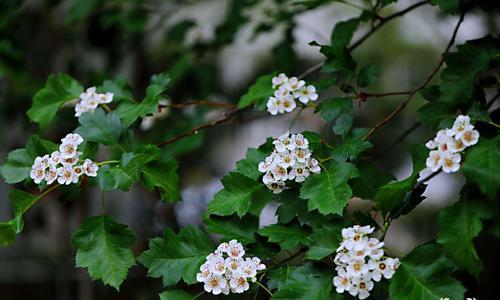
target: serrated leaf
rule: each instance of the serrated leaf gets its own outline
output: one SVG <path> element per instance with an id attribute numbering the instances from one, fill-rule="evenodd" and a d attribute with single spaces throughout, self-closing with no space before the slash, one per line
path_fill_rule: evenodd
<path id="1" fill-rule="evenodd" d="M 488 139 L 481 136 L 477 144 L 468 149 L 462 167 L 463 172 L 467 179 L 478 185 L 481 191 L 493 199 L 497 196 L 500 188 L 500 137 L 498 136 L 493 139 Z"/>
<path id="2" fill-rule="evenodd" d="M 357 83 L 359 87 L 363 87 L 364 88 L 369 86 L 375 83 L 378 79 L 380 75 L 381 70 L 378 66 L 372 65 L 368 65 L 370 66 L 365 66 L 361 68 L 358 74 Z"/>
<path id="3" fill-rule="evenodd" d="M 343 227 L 342 224 L 332 224 L 330 225 L 326 225 L 322 228 L 314 229 L 308 251 L 305 256 L 306 259 L 315 260 L 320 260 L 335 252 L 339 246 L 342 239 L 341 231 Z"/>
<path id="4" fill-rule="evenodd" d="M 331 35 L 331 43 L 340 46 L 347 46 L 350 42 L 354 33 L 358 27 L 360 22 L 360 18 L 354 18 L 347 20 L 338 22 L 333 29 Z"/>
<path id="5" fill-rule="evenodd" d="M 438 5 L 440 9 L 446 13 L 453 13 L 458 12 L 459 6 L 459 0 L 430 0 L 430 3 L 433 5 Z"/>
<path id="6" fill-rule="evenodd" d="M 482 229 L 482 219 L 486 219 L 492 217 L 493 212 L 483 205 L 478 201 L 471 201 L 463 196 L 460 200 L 452 206 L 446 208 L 439 213 L 439 220 L 440 228 L 438 234 L 437 241 L 443 248 L 448 257 L 459 267 L 466 269 L 478 279 L 482 267 L 482 263 L 477 253 L 473 243 L 473 239 L 478 236 Z"/>
<path id="7" fill-rule="evenodd" d="M 338 135 L 342 136 L 342 138 L 345 138 L 351 129 L 351 128 L 353 124 L 353 116 L 350 114 L 344 114 L 337 118 L 337 119 L 335 123 L 332 127 L 333 132 Z"/>
<path id="8" fill-rule="evenodd" d="M 251 179 L 239 173 L 231 172 L 222 179 L 222 181 L 224 188 L 217 193 L 209 204 L 207 212 L 211 214 L 226 216 L 236 213 L 240 218 L 250 211 L 252 203 L 258 201 L 270 201 L 272 197 L 272 193 L 268 191 L 264 184 Z"/>
<path id="9" fill-rule="evenodd" d="M 277 243 L 282 247 L 280 248 L 290 250 L 299 245 L 304 245 L 308 243 L 308 232 L 299 226 L 295 224 L 285 226 L 277 224 L 267 226 L 258 230 L 258 234 L 264 236 L 268 238 L 270 243 L 271 242 Z"/>
<path id="10" fill-rule="evenodd" d="M 353 195 L 364 199 L 374 199 L 377 192 L 377 189 L 386 184 L 390 181 L 394 179 L 394 177 L 381 171 L 373 164 L 367 162 L 358 166 L 360 176 L 351 180 L 350 185 L 353 191 Z"/>
<path id="11" fill-rule="evenodd" d="M 87 268 L 90 275 L 94 280 L 101 279 L 104 284 L 110 285 L 119 290 L 121 283 L 125 280 L 129 268 L 135 264 L 134 256 L 130 248 L 135 243 L 136 239 L 135 235 L 126 225 L 117 223 L 109 216 L 95 216 L 87 219 L 74 233 L 72 237 L 72 243 L 77 250 L 76 257 L 76 267 Z"/>
<path id="12" fill-rule="evenodd" d="M 159 190 L 162 200 L 170 202 L 176 202 L 181 200 L 179 184 L 180 184 L 180 179 L 177 173 L 178 163 L 174 158 L 170 158 L 159 162 L 152 162 L 147 164 L 141 168 L 143 176 L 143 180 L 142 182 L 148 191 L 150 191 L 155 187 Z"/>
<path id="13" fill-rule="evenodd" d="M 332 156 L 337 160 L 341 162 L 348 160 L 353 160 L 357 158 L 359 154 L 368 149 L 372 148 L 374 146 L 370 142 L 365 140 L 352 138 L 348 138 L 341 144 L 335 147 L 331 152 Z"/>
<path id="14" fill-rule="evenodd" d="M 98 172 L 97 179 L 99 186 L 102 190 L 113 190 L 118 189 L 122 191 L 128 191 L 133 183 L 134 183 L 134 179 L 122 170 L 120 166 L 103 166 Z"/>
<path id="15" fill-rule="evenodd" d="M 230 240 L 235 239 L 244 244 L 248 244 L 256 242 L 256 236 L 255 234 L 259 226 L 258 218 L 254 216 L 248 215 L 241 218 L 236 216 L 226 217 L 220 217 L 213 215 L 204 220 L 205 225 L 207 226 L 207 230 L 211 233 L 221 234 L 225 240 Z"/>
<path id="16" fill-rule="evenodd" d="M 439 300 L 443 298 L 449 298 L 452 300 L 460 300 L 464 299 L 465 288 L 456 280 L 450 276 L 453 270 L 453 266 L 438 247 L 432 244 L 428 244 L 416 248 L 403 259 L 393 278 L 391 280 L 389 290 L 390 298 L 396 300 Z"/>
<path id="17" fill-rule="evenodd" d="M 83 91 L 83 87 L 76 80 L 65 74 L 54 74 L 49 76 L 43 88 L 41 89 L 34 95 L 32 107 L 27 112 L 28 117 L 29 115 L 30 120 L 39 124 L 41 128 L 46 128 L 55 117 L 58 110 L 65 102 L 79 98 L 79 96 Z"/>
<path id="18" fill-rule="evenodd" d="M 431 102 L 421 107 L 418 111 L 421 121 L 426 125 L 436 130 L 442 122 L 452 121 L 456 118 L 454 108 L 446 103 L 436 102 Z"/>
<path id="19" fill-rule="evenodd" d="M 263 174 L 258 170 L 258 164 L 263 161 L 264 161 L 268 154 L 258 149 L 250 148 L 247 151 L 246 158 L 238 161 L 236 164 L 236 170 L 240 173 L 254 180 L 258 180 Z"/>
<path id="20" fill-rule="evenodd" d="M 92 113 L 84 113 L 79 119 L 80 125 L 75 132 L 81 135 L 84 139 L 84 140 L 108 145 L 117 145 L 122 134 L 125 128 L 122 124 L 118 115 L 113 112 L 106 115 L 102 109 L 98 108 Z"/>
<path id="21" fill-rule="evenodd" d="M 261 110 L 265 109 L 268 98 L 273 95 L 274 92 L 272 88 L 272 79 L 275 75 L 274 73 L 259 77 L 257 80 L 240 99 L 238 103 L 238 108 L 244 108 L 254 104 L 257 109 Z"/>
<path id="22" fill-rule="evenodd" d="M 186 283 L 191 284 L 196 283 L 196 275 L 201 265 L 205 260 L 207 255 L 211 253 L 214 247 L 208 236 L 198 228 L 190 225 L 180 230 L 178 234 L 169 229 L 166 230 L 163 238 L 155 238 L 150 240 L 149 245 L 149 250 L 145 251 L 138 258 L 139 262 L 148 268 L 148 276 L 155 278 L 162 278 L 163 284 L 167 286 L 173 285 L 179 282 L 182 278 Z"/>
<path id="23" fill-rule="evenodd" d="M 39 200 L 41 199 L 42 195 L 35 195 L 16 189 L 14 189 L 9 192 L 10 201 L 14 215 L 17 216 L 24 214 L 27 210 Z"/>
<path id="24" fill-rule="evenodd" d="M 120 116 L 122 120 L 124 125 L 128 127 L 138 119 L 143 117 L 149 114 L 156 112 L 158 108 L 158 101 L 162 98 L 162 94 L 166 91 L 168 84 L 170 80 L 168 75 L 161 73 L 161 74 L 152 75 L 149 86 L 147 88 L 145 97 L 142 101 L 138 103 L 129 101 L 121 103 L 116 110 L 116 113 Z"/>
<path id="25" fill-rule="evenodd" d="M 339 98 L 334 98 L 326 100 L 317 106 L 316 111 L 320 113 L 321 118 L 328 122 L 332 121 L 344 114 L 351 114 L 353 106 L 353 102 L 351 97 L 337 97 Z"/>
<path id="26" fill-rule="evenodd" d="M 120 102 L 124 101 L 133 102 L 134 98 L 129 85 L 125 77 L 119 77 L 113 80 L 105 80 L 101 86 L 97 88 L 97 92 L 104 93 L 109 92 L 113 93 L 113 102 Z"/>
<path id="27" fill-rule="evenodd" d="M 308 177 L 300 189 L 300 198 L 308 200 L 308 210 L 310 211 L 316 209 L 322 214 L 335 214 L 342 215 L 343 209 L 352 195 L 352 191 L 347 182 L 351 175 L 352 169 L 353 171 L 352 165 L 345 163 L 336 163 L 326 170 L 322 170 L 321 173 Z"/>

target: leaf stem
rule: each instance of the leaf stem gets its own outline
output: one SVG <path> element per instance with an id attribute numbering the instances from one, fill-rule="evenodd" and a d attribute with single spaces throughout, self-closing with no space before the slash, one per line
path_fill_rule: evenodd
<path id="1" fill-rule="evenodd" d="M 110 112 L 108 113 L 112 112 L 111 108 L 106 104 L 102 104 L 103 108 L 108 112 Z"/>
<path id="2" fill-rule="evenodd" d="M 118 160 L 109 160 L 107 161 L 106 161 L 95 163 L 99 166 L 105 165 L 108 164 L 120 163 L 120 161 Z"/>
<path id="3" fill-rule="evenodd" d="M 382 234 L 379 240 L 382 241 L 384 240 L 388 230 L 391 223 L 391 221 L 389 220 L 387 220 L 384 222 L 384 226 L 382 230 Z"/>
<path id="4" fill-rule="evenodd" d="M 204 291 L 201 292 L 195 295 L 192 299 L 193 300 L 194 300 L 198 298 L 206 292 Z"/>
<path id="5" fill-rule="evenodd" d="M 268 293 L 271 297 L 273 297 L 273 293 L 264 285 L 261 282 L 257 281 L 255 283 Z"/>

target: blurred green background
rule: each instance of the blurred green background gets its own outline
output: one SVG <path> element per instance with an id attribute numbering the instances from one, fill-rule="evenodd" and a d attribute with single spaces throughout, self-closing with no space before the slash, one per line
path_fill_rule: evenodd
<path id="1" fill-rule="evenodd" d="M 0 150 L 1 161 L 11 149 L 23 146 L 29 134 L 37 133 L 55 141 L 78 126 L 72 108 L 63 109 L 52 127 L 43 132 L 30 123 L 25 113 L 30 108 L 32 96 L 44 83 L 49 74 L 61 72 L 69 74 L 87 87 L 101 84 L 106 79 L 121 77 L 130 83 L 139 99 L 142 95 L 151 74 L 168 72 L 172 79 L 168 94 L 174 103 L 196 100 L 222 101 L 234 104 L 259 75 L 277 71 L 295 76 L 323 59 L 317 48 L 307 45 L 312 41 L 329 44 L 332 29 L 336 23 L 360 14 L 358 8 L 338 1 L 305 1 L 309 7 L 282 0 L 186 0 L 182 1 L 138 0 L 30 0 L 26 1 L 0 0 Z M 79 299 L 155 299 L 162 289 L 160 280 L 147 278 L 144 267 L 137 266 L 132 269 L 120 292 L 91 281 L 85 271 L 74 269 L 73 252 L 69 240 L 72 232 L 86 216 L 98 213 L 98 190 L 90 189 L 71 202 L 49 197 L 28 213 L 24 233 L 13 246 L 0 249 L 0 299 Z M 130 193 L 106 193 L 106 212 L 132 227 L 140 239 L 134 249 L 137 254 L 144 250 L 148 238 L 159 234 L 167 227 L 175 228 L 189 224 L 201 224 L 201 215 L 215 192 L 221 187 L 219 179 L 234 167 L 234 162 L 243 157 L 248 147 L 254 147 L 264 142 L 266 137 L 280 135 L 289 127 L 294 115 L 271 117 L 264 113 L 249 113 L 234 120 L 231 124 L 208 130 L 168 146 L 165 151 L 178 157 L 181 163 L 180 171 L 184 202 L 176 205 L 159 203 L 158 195 L 145 193 L 140 187 L 134 187 Z M 369 92 L 405 91 L 421 82 L 434 66 L 450 37 L 458 17 L 442 15 L 436 7 L 426 5 L 385 26 L 352 54 L 359 65 L 374 64 L 382 69 L 381 78 Z M 395 222 L 388 235 L 387 245 L 405 252 L 435 236 L 437 211 L 456 199 L 463 180 L 462 175 L 441 175 L 432 180 L 426 194 L 428 198 L 413 213 Z M 411 166 L 408 150 L 412 141 L 424 143 L 433 133 L 417 123 L 416 111 L 424 102 L 418 97 L 406 110 L 374 137 L 375 149 L 368 153 L 382 169 L 402 179 L 409 174 Z M 220 115 L 221 111 L 199 106 L 169 112 L 165 118 L 137 126 L 137 138 L 158 142 Z M 457 36 L 457 44 L 489 34 L 497 35 L 500 24 L 498 1 L 479 1 L 478 7 L 468 14 Z M 355 125 L 371 127 L 402 101 L 401 97 L 371 99 L 356 108 Z M 310 112 L 303 112 L 294 124 L 293 131 L 312 130 L 328 135 L 331 128 Z M 499 267 L 494 257 L 499 241 L 483 241 L 479 237 L 479 251 L 492 259 L 486 266 Z M 10 218 L 7 194 L 11 187 L 0 181 L 0 220 Z M 380 14 L 386 15 L 411 5 L 417 1 L 400 1 L 384 8 Z M 261 224 L 273 223 L 275 206 L 271 204 L 263 213 Z M 368 209 L 370 202 L 354 199 L 349 206 Z M 355 6 L 370 7 L 370 1 L 346 0 Z M 405 141 L 392 145 L 407 129 L 413 129 Z M 370 28 L 368 24 L 354 35 L 354 41 Z M 314 74 L 307 81 L 324 79 L 326 75 Z M 322 99 L 335 95 L 335 89 L 320 95 Z"/>

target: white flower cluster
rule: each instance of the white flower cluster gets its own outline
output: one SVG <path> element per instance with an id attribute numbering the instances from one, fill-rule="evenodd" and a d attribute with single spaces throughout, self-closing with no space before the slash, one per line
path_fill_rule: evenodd
<path id="1" fill-rule="evenodd" d="M 215 251 L 206 257 L 206 262 L 200 267 L 200 271 L 197 275 L 197 282 L 203 282 L 205 291 L 217 295 L 221 293 L 227 296 L 230 292 L 235 293 L 243 293 L 249 289 L 249 284 L 248 279 L 252 282 L 256 282 L 256 277 L 257 271 L 267 268 L 258 257 L 247 258 L 243 258 L 245 251 L 241 243 L 236 240 L 232 240 L 227 243 L 221 243 Z"/>
<path id="2" fill-rule="evenodd" d="M 104 94 L 100 93 L 96 93 L 96 87 L 89 87 L 84 93 L 80 94 L 79 98 L 79 102 L 75 106 L 75 116 L 80 117 L 83 113 L 88 112 L 93 112 L 97 108 L 99 104 L 106 104 L 112 102 L 114 94 L 109 92 Z"/>
<path id="3" fill-rule="evenodd" d="M 289 78 L 283 73 L 282 73 L 272 79 L 272 86 L 275 91 L 273 96 L 268 99 L 267 106 L 267 111 L 273 115 L 282 114 L 286 112 L 292 112 L 297 106 L 295 100 L 297 100 L 306 105 L 310 101 L 315 101 L 319 98 L 316 92 L 316 88 L 312 85 L 306 86 L 305 81 L 300 80 L 296 77 Z"/>
<path id="4" fill-rule="evenodd" d="M 468 116 L 460 115 L 455 119 L 452 129 L 443 129 L 437 132 L 436 137 L 426 143 L 426 147 L 431 150 L 426 161 L 426 166 L 430 171 L 435 172 L 441 168 L 446 173 L 453 173 L 459 170 L 460 166 L 461 158 L 460 154 L 464 149 L 477 143 L 480 135 L 479 133 L 470 122 L 470 118 Z"/>
<path id="5" fill-rule="evenodd" d="M 370 238 L 368 235 L 374 231 L 373 227 L 355 225 L 352 227 L 342 229 L 343 241 L 339 247 L 334 261 L 336 265 L 337 276 L 333 277 L 333 283 L 338 293 L 349 292 L 352 296 L 356 296 L 360 299 L 366 299 L 369 295 L 374 286 L 374 281 L 378 282 L 383 278 L 390 279 L 399 265 L 399 260 L 396 258 L 385 257 L 383 248 L 384 243 L 375 238 Z"/>
<path id="6" fill-rule="evenodd" d="M 79 164 L 81 152 L 77 151 L 78 146 L 83 142 L 83 138 L 79 135 L 74 133 L 70 133 L 63 139 L 58 151 L 54 151 L 50 155 L 46 155 L 42 157 L 36 157 L 30 173 L 30 176 L 37 185 L 44 179 L 50 186 L 57 178 L 58 183 L 67 185 L 78 182 L 80 176 L 84 174 L 88 176 L 95 177 L 99 168 L 91 159 L 85 159 L 81 165 Z"/>
<path id="7" fill-rule="evenodd" d="M 299 183 L 304 181 L 312 173 L 319 173 L 321 170 L 319 166 L 319 162 L 315 159 L 311 157 L 312 152 L 309 149 L 309 142 L 302 134 L 292 134 L 291 137 L 288 131 L 277 139 L 273 141 L 275 148 L 271 155 L 267 157 L 264 161 L 259 163 L 258 170 L 264 174 L 263 179 L 263 183 L 274 193 L 280 193 L 286 188 L 285 183 L 286 180 L 294 180 Z"/>

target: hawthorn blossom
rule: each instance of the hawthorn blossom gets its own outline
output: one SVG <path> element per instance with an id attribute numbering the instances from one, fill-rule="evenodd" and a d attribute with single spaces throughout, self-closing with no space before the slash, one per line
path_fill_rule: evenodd
<path id="1" fill-rule="evenodd" d="M 272 115 L 281 114 L 291 112 L 297 107 L 296 100 L 305 105 L 310 101 L 316 101 L 319 97 L 314 86 L 310 85 L 306 86 L 305 80 L 300 80 L 296 77 L 288 78 L 284 73 L 280 73 L 279 75 L 272 78 L 272 87 L 274 90 L 273 96 L 269 97 L 266 104 L 268 112 Z"/>
<path id="2" fill-rule="evenodd" d="M 107 104 L 112 102 L 114 94 L 109 92 L 105 93 L 96 93 L 96 87 L 91 87 L 86 89 L 86 91 L 80 94 L 79 98 L 79 102 L 76 103 L 75 108 L 75 116 L 80 117 L 83 113 L 94 112 L 97 107 L 101 104 Z"/>

